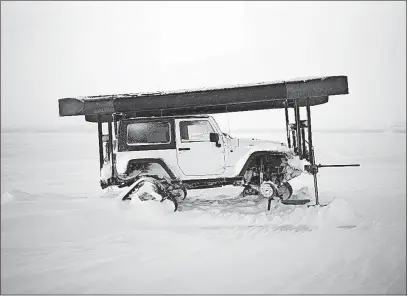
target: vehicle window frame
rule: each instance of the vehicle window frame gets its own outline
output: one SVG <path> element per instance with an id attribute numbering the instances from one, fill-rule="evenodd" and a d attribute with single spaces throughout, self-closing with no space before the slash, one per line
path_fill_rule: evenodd
<path id="1" fill-rule="evenodd" d="M 210 133 L 216 133 L 216 132 L 210 121 L 207 119 L 202 119 L 198 120 L 180 120 L 179 123 L 180 141 L 182 143 L 192 143 L 197 142 L 202 143 L 211 142 L 210 139 L 206 140 L 192 140 L 188 139 L 188 140 L 182 138 L 182 136 L 181 127 L 182 123 L 201 122 L 207 122 L 211 129 Z"/>
<path id="2" fill-rule="evenodd" d="M 126 145 L 131 146 L 141 146 L 164 145 L 171 144 L 172 140 L 171 124 L 167 121 L 147 121 L 143 122 L 135 122 L 127 124 L 126 129 Z M 129 126 L 136 124 L 149 124 L 152 123 L 163 123 L 167 125 L 168 127 L 169 139 L 170 140 L 166 142 L 146 143 L 130 143 L 129 140 Z"/>

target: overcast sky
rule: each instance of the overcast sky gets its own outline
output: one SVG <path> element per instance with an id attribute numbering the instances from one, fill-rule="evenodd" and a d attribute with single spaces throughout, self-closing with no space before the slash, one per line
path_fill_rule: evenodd
<path id="1" fill-rule="evenodd" d="M 62 97 L 180 89 L 281 80 L 312 76 L 348 75 L 350 95 L 332 97 L 328 104 L 312 108 L 314 128 L 342 128 L 351 127 L 376 128 L 406 122 L 406 2 L 274 2 L 48 2 L 1 2 L 1 127 L 91 125 L 82 118 L 58 118 L 58 99 Z M 269 126 L 276 128 L 284 127 L 284 115 L 281 110 L 232 113 L 228 117 L 231 128 Z M 225 130 L 227 116 L 219 114 L 218 119 Z"/>

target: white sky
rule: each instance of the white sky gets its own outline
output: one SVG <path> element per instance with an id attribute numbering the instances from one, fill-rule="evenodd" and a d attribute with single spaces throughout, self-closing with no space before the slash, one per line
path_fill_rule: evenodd
<path id="1" fill-rule="evenodd" d="M 332 97 L 328 104 L 312 108 L 314 128 L 341 128 L 352 127 L 373 128 L 406 122 L 406 2 L 195 2 L 56 2 L 1 2 L 1 127 L 90 125 L 81 118 L 58 118 L 58 99 L 63 97 L 192 88 L 232 84 L 281 80 L 308 76 L 345 75 L 349 77 L 350 95 Z M 283 110 L 236 113 L 228 116 L 231 128 L 269 126 L 276 128 L 285 126 Z M 218 119 L 225 130 L 226 115 L 218 115 Z"/>

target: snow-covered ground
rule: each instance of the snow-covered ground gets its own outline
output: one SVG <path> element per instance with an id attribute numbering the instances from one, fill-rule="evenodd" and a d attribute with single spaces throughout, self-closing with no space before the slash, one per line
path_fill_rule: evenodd
<path id="1" fill-rule="evenodd" d="M 333 168 L 321 169 L 319 175 L 319 189 L 322 203 L 330 203 L 328 207 L 316 208 L 280 206 L 267 213 L 265 202 L 253 197 L 232 199 L 240 193 L 240 188 L 229 187 L 207 190 L 189 191 L 189 198 L 180 208 L 180 212 L 172 213 L 158 203 L 122 202 L 113 197 L 119 192 L 102 191 L 99 187 L 99 169 L 96 129 L 94 133 L 1 133 L 1 293 L 79 294 L 164 293 L 260 293 L 386 294 L 406 294 L 406 133 L 314 133 L 314 139 L 318 164 L 361 163 L 360 168 Z M 302 176 L 292 182 L 296 197 L 311 196 L 313 182 L 311 176 Z M 285 141 L 285 133 L 279 134 L 250 135 Z"/>

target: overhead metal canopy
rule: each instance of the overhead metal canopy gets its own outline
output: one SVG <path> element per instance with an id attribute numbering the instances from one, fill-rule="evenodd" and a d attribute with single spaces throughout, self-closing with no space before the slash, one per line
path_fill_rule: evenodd
<path id="1" fill-rule="evenodd" d="M 94 122 L 99 121 L 105 122 L 112 121 L 112 114 L 118 112 L 137 117 L 164 116 L 221 113 L 230 112 L 285 108 L 286 101 L 291 108 L 296 98 L 300 107 L 306 106 L 306 101 L 308 97 L 310 106 L 328 103 L 328 96 L 335 95 L 348 94 L 348 85 L 347 76 L 331 76 L 298 80 L 256 84 L 207 89 L 154 93 L 144 93 L 109 95 L 59 99 L 59 116 L 74 116 L 85 115 L 86 120 Z"/>

